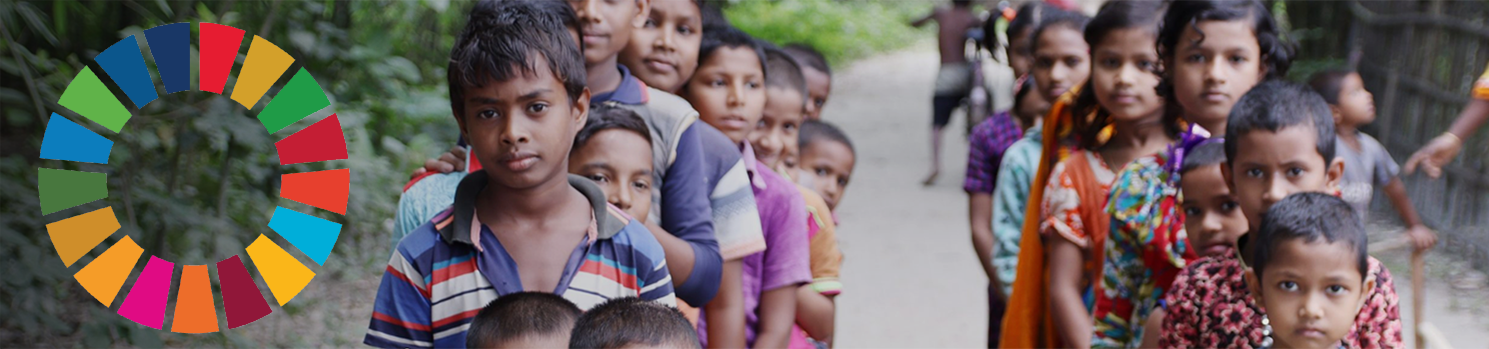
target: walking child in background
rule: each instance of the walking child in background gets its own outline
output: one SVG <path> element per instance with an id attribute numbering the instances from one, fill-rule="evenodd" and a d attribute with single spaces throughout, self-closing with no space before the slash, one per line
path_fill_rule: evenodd
<path id="1" fill-rule="evenodd" d="M 825 57 L 814 48 L 809 45 L 800 43 L 793 43 L 785 45 L 783 50 L 803 66 L 803 74 L 807 82 L 808 94 L 808 100 L 806 114 L 807 120 L 819 120 L 823 109 L 830 95 L 832 84 L 832 71 Z"/>
<path id="2" fill-rule="evenodd" d="M 491 302 L 479 311 L 471 323 L 466 342 L 466 348 L 567 348 L 569 344 L 569 336 L 577 320 L 581 314 L 581 310 L 569 301 L 555 294 L 542 292 L 520 292 L 501 297 Z"/>
<path id="3" fill-rule="evenodd" d="M 938 24 L 938 44 L 941 64 L 937 75 L 933 100 L 933 108 L 931 137 L 932 141 L 932 152 L 930 172 L 922 183 L 927 186 L 934 184 L 939 174 L 942 131 L 949 122 L 952 113 L 970 91 L 973 77 L 973 68 L 967 61 L 965 51 L 967 31 L 980 26 L 980 20 L 972 10 L 972 0 L 952 0 L 950 7 L 938 7 L 923 17 L 912 22 L 911 25 L 918 28 L 932 21 Z"/>
<path id="4" fill-rule="evenodd" d="M 590 102 L 581 52 L 554 13 L 563 6 L 548 2 L 503 2 L 492 5 L 491 11 L 473 11 L 452 50 L 448 68 L 452 110 L 462 134 L 490 167 L 463 177 L 452 206 L 402 239 L 390 259 L 376 296 L 365 344 L 381 347 L 452 347 L 465 345 L 471 319 L 492 300 L 526 290 L 556 293 L 585 310 L 607 299 L 630 296 L 672 305 L 676 302 L 663 248 L 646 228 L 606 202 L 603 192 L 588 180 L 566 174 L 568 158 L 576 132 L 585 124 Z"/>
<path id="5" fill-rule="evenodd" d="M 1244 280 L 1244 273 L 1257 246 L 1248 242 L 1249 235 L 1258 231 L 1265 212 L 1274 204 L 1291 194 L 1303 192 L 1335 193 L 1344 166 L 1335 156 L 1334 124 L 1327 103 L 1307 86 L 1273 80 L 1259 84 L 1237 101 L 1228 119 L 1225 147 L 1227 161 L 1220 170 L 1248 223 L 1248 232 L 1238 239 L 1237 246 L 1221 256 L 1202 258 L 1191 263 L 1176 277 L 1173 287 L 1165 296 L 1166 310 L 1159 345 L 1165 348 L 1219 347 L 1262 347 L 1266 342 L 1262 312 Z M 1367 275 L 1378 283 L 1355 319 L 1355 329 L 1344 338 L 1348 346 L 1358 348 L 1393 348 L 1401 346 L 1401 326 L 1395 290 L 1389 271 L 1373 258 L 1369 258 Z"/>
<path id="6" fill-rule="evenodd" d="M 1328 349 L 1344 347 L 1348 344 L 1341 341 L 1355 326 L 1354 320 L 1378 285 L 1368 272 L 1368 239 L 1363 225 L 1347 203 L 1339 198 L 1328 194 L 1314 192 L 1292 194 L 1273 205 L 1267 212 L 1255 235 L 1252 268 L 1246 272 L 1246 281 L 1263 313 L 1263 323 L 1269 336 L 1263 339 L 1262 347 Z"/>
<path id="7" fill-rule="evenodd" d="M 1329 104 L 1335 121 L 1337 137 L 1336 149 L 1345 166 L 1341 184 L 1342 198 L 1349 203 L 1362 221 L 1367 221 L 1369 206 L 1376 186 L 1381 186 L 1407 227 L 1406 234 L 1417 250 L 1427 250 L 1437 242 L 1436 234 L 1423 223 L 1406 192 L 1405 186 L 1399 177 L 1400 169 L 1386 149 L 1372 136 L 1359 131 L 1359 127 L 1369 124 L 1375 120 L 1374 96 L 1365 89 L 1361 77 L 1355 72 L 1340 70 L 1330 70 L 1314 74 L 1309 83 Z"/>
<path id="8" fill-rule="evenodd" d="M 677 309 L 635 298 L 616 298 L 595 307 L 579 317 L 573 327 L 572 335 L 568 342 L 568 348 L 583 349 L 660 348 L 691 349 L 702 349 L 695 328 Z"/>
<path id="9" fill-rule="evenodd" d="M 744 257 L 739 281 L 726 274 L 720 288 L 728 292 L 738 289 L 742 291 L 738 304 L 733 296 L 722 297 L 706 306 L 700 324 L 700 336 L 708 347 L 753 347 L 780 348 L 788 345 L 792 325 L 795 319 L 796 287 L 810 281 L 806 231 L 807 208 L 793 184 L 776 174 L 758 161 L 748 140 L 761 118 L 766 100 L 765 55 L 758 42 L 737 28 L 707 31 L 700 51 L 698 70 L 682 90 L 683 94 L 700 112 L 700 119 L 717 128 L 741 149 L 750 180 L 749 184 L 755 196 L 766 241 L 765 251 Z"/>

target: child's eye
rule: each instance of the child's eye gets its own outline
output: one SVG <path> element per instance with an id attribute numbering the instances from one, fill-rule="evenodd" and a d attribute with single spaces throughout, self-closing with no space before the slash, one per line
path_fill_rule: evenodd
<path id="1" fill-rule="evenodd" d="M 1140 69 L 1148 71 L 1156 70 L 1156 62 L 1149 60 L 1143 60 L 1137 63 Z"/>
<path id="2" fill-rule="evenodd" d="M 783 129 L 786 131 L 795 131 L 797 127 L 797 125 L 793 123 L 787 123 L 783 125 Z"/>
<path id="3" fill-rule="evenodd" d="M 758 122 L 757 123 L 757 129 L 764 129 L 768 127 L 765 121 L 763 119 Z"/>
<path id="4" fill-rule="evenodd" d="M 1079 58 L 1073 57 L 1065 59 L 1065 60 L 1064 64 L 1068 66 L 1073 66 L 1072 67 L 1080 65 L 1083 61 Z"/>
<path id="5" fill-rule="evenodd" d="M 1259 178 L 1263 177 L 1263 171 L 1259 169 L 1250 169 L 1245 171 L 1245 175 L 1252 178 Z"/>
<path id="6" fill-rule="evenodd" d="M 813 102 L 817 107 L 820 107 L 824 105 L 825 103 L 825 99 L 819 99 L 821 98 L 817 99 L 814 99 Z"/>
<path id="7" fill-rule="evenodd" d="M 678 26 L 676 30 L 677 32 L 686 36 L 687 35 L 691 35 L 695 33 L 695 32 L 691 26 L 684 25 L 682 26 Z"/>
<path id="8" fill-rule="evenodd" d="M 1347 290 L 1344 286 L 1340 285 L 1331 285 L 1326 288 L 1326 292 L 1330 294 L 1343 294 Z"/>
<path id="9" fill-rule="evenodd" d="M 658 22 L 654 19 L 648 18 L 644 24 L 644 28 L 654 28 L 658 26 Z"/>
<path id="10" fill-rule="evenodd" d="M 816 168 L 815 170 L 815 174 L 819 176 L 827 176 L 829 172 L 824 168 Z"/>
<path id="11" fill-rule="evenodd" d="M 761 84 L 757 81 L 751 81 L 746 84 L 747 88 L 753 89 L 757 89 L 761 87 Z"/>
<path id="12" fill-rule="evenodd" d="M 721 79 L 717 79 L 709 82 L 709 85 L 716 87 L 721 87 L 727 84 Z"/>
<path id="13" fill-rule="evenodd" d="M 645 191 L 649 191 L 650 189 L 650 184 L 644 181 L 636 181 L 632 183 L 632 184 L 635 189 Z"/>
<path id="14" fill-rule="evenodd" d="M 837 184 L 841 187 L 845 187 L 849 184 L 849 180 L 846 178 L 841 177 L 837 180 Z"/>
<path id="15" fill-rule="evenodd" d="M 1184 214 L 1186 215 L 1186 219 L 1190 219 L 1190 217 L 1194 217 L 1200 215 L 1202 211 L 1200 209 L 1192 207 L 1188 207 L 1184 208 Z"/>
<path id="16" fill-rule="evenodd" d="M 483 110 L 477 113 L 477 117 L 481 119 L 489 119 L 496 118 L 498 115 L 495 110 L 486 109 L 488 110 Z"/>
<path id="17" fill-rule="evenodd" d="M 1235 209 L 1238 207 L 1238 203 L 1234 201 L 1227 201 L 1223 203 L 1222 203 L 1221 207 L 1220 207 L 1222 211 L 1227 212 Z"/>
<path id="18" fill-rule="evenodd" d="M 1285 291 L 1297 291 L 1298 287 L 1297 283 L 1290 281 L 1284 281 L 1277 284 L 1279 288 Z"/>
<path id="19" fill-rule="evenodd" d="M 533 113 L 542 113 L 548 109 L 548 105 L 545 103 L 535 103 L 528 106 L 528 112 Z"/>
<path id="20" fill-rule="evenodd" d="M 609 182 L 609 181 L 608 177 L 602 174 L 596 174 L 587 176 L 585 176 L 589 179 L 597 183 L 601 183 L 601 184 Z"/>
<path id="21" fill-rule="evenodd" d="M 1242 63 L 1246 61 L 1247 61 L 1246 57 L 1240 56 L 1233 56 L 1229 59 L 1231 63 Z"/>
<path id="22" fill-rule="evenodd" d="M 1287 169 L 1287 175 L 1295 177 L 1301 175 L 1304 171 L 1303 169 L 1295 167 Z"/>
<path id="23" fill-rule="evenodd" d="M 1186 61 L 1196 63 L 1204 62 L 1206 60 L 1206 56 L 1202 54 L 1194 54 L 1187 57 L 1186 56 Z"/>
<path id="24" fill-rule="evenodd" d="M 1054 66 L 1054 60 L 1042 58 L 1038 58 L 1040 59 L 1036 59 L 1035 65 L 1042 68 L 1048 68 Z"/>
<path id="25" fill-rule="evenodd" d="M 1104 67 L 1113 68 L 1120 66 L 1121 61 L 1114 59 L 1103 59 L 1101 63 Z"/>

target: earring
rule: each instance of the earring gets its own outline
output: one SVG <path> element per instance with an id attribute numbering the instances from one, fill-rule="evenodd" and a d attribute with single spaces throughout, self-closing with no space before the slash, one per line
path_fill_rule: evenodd
<path id="1" fill-rule="evenodd" d="M 1263 333 L 1263 337 L 1262 341 L 1258 348 L 1269 349 L 1273 346 L 1273 338 L 1270 336 L 1273 334 L 1273 330 L 1270 324 L 1269 318 L 1264 314 L 1262 316 Z"/>

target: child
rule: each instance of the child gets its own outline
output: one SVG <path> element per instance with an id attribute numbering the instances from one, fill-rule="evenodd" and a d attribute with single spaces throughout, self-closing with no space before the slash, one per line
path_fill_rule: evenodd
<path id="1" fill-rule="evenodd" d="M 1370 135 L 1359 132 L 1358 127 L 1371 123 L 1375 117 L 1372 94 L 1366 90 L 1358 73 L 1340 70 L 1330 70 L 1315 74 L 1309 84 L 1328 101 L 1335 120 L 1337 137 L 1336 148 L 1345 164 L 1344 174 L 1341 183 L 1342 196 L 1353 208 L 1362 221 L 1366 220 L 1375 185 L 1383 185 L 1385 192 L 1407 226 L 1406 233 L 1418 250 L 1426 250 L 1436 243 L 1436 235 L 1423 224 L 1411 202 L 1399 177 L 1400 169 L 1385 148 Z"/>
<path id="2" fill-rule="evenodd" d="M 814 48 L 806 44 L 793 43 L 785 46 L 783 50 L 804 66 L 802 70 L 806 81 L 809 95 L 805 117 L 809 120 L 820 120 L 822 110 L 830 95 L 831 89 L 831 70 L 825 57 Z"/>
<path id="3" fill-rule="evenodd" d="M 792 329 L 791 348 L 815 348 L 812 342 L 831 343 L 835 312 L 833 298 L 842 291 L 838 279 L 842 258 L 835 235 L 836 224 L 831 218 L 831 211 L 822 197 L 810 189 L 798 184 L 797 189 L 801 194 L 808 210 L 807 233 L 810 254 L 809 259 L 813 282 L 798 288 L 797 299 L 796 324 Z M 761 149 L 756 157 L 789 181 L 796 170 L 787 166 L 784 159 L 796 156 L 799 130 L 807 103 L 808 92 L 801 67 L 788 55 L 780 49 L 766 48 L 766 105 L 760 122 L 750 136 L 753 149 Z M 770 160 L 762 154 L 781 153 Z"/>
<path id="4" fill-rule="evenodd" d="M 1180 169 L 1188 151 L 1212 135 L 1223 135 L 1227 114 L 1237 98 L 1263 79 L 1278 78 L 1286 75 L 1293 49 L 1291 44 L 1279 39 L 1278 27 L 1266 7 L 1260 1 L 1182 1 L 1171 3 L 1158 36 L 1158 48 L 1165 78 L 1159 88 L 1168 106 L 1164 120 L 1181 119 L 1189 123 L 1189 128 L 1166 151 L 1141 158 L 1119 171 L 1107 208 L 1113 219 L 1104 258 L 1097 311 L 1097 332 L 1112 344 L 1131 346 L 1150 339 L 1143 335 L 1145 319 L 1157 306 L 1171 287 L 1177 274 L 1200 253 L 1186 242 L 1185 219 L 1179 200 Z"/>
<path id="5" fill-rule="evenodd" d="M 994 194 L 994 220 L 999 222 L 998 213 L 1012 207 L 1025 207 L 1024 216 L 1019 220 L 1021 228 L 1016 275 L 1045 275 L 1044 251 L 1040 236 L 1043 195 L 1052 167 L 1066 155 L 1073 145 L 1069 137 L 1073 115 L 1069 108 L 1075 97 L 1069 91 L 1085 82 L 1090 73 L 1089 47 L 1081 35 L 1089 18 L 1078 13 L 1063 11 L 1051 11 L 1031 36 L 1035 61 L 1030 73 L 1035 83 L 1036 93 L 1053 103 L 1048 113 L 1009 148 L 1000 167 L 999 190 L 1004 189 L 1002 172 L 1009 172 L 1011 177 L 1027 177 L 1028 182 L 1010 178 L 1008 186 L 1018 187 L 1027 185 L 1028 189 L 1010 190 L 1010 195 Z M 1054 337 L 1054 324 L 1049 316 L 1046 284 L 1043 277 L 1015 279 L 1001 331 L 1000 347 L 1046 347 L 1059 346 Z M 1029 195 L 1020 198 L 1011 192 L 1024 191 Z"/>
<path id="6" fill-rule="evenodd" d="M 698 49 L 704 29 L 700 0 L 651 0 L 649 13 L 643 25 L 632 30 L 629 41 L 619 55 L 619 62 L 632 69 L 633 74 L 648 85 L 661 90 L 676 93 L 696 69 Z"/>
<path id="7" fill-rule="evenodd" d="M 952 112 L 968 94 L 971 89 L 973 71 L 965 56 L 967 30 L 978 27 L 980 21 L 977 15 L 973 13 L 971 0 L 951 0 L 951 7 L 939 7 L 923 17 L 910 23 L 917 29 L 933 20 L 938 24 L 938 44 L 941 64 L 936 79 L 933 101 L 932 144 L 932 152 L 930 172 L 923 182 L 925 186 L 933 185 L 939 173 L 942 129 L 949 123 Z"/>
<path id="8" fill-rule="evenodd" d="M 661 348 L 701 348 L 695 329 L 679 311 L 669 307 L 635 298 L 616 298 L 595 307 L 578 318 L 567 347 L 578 349 Z"/>
<path id="9" fill-rule="evenodd" d="M 798 146 L 801 150 L 801 160 L 797 178 L 798 182 L 821 195 L 830 209 L 835 211 L 844 194 L 853 174 L 856 160 L 856 153 L 851 142 L 844 132 L 830 123 L 812 120 L 803 122 Z"/>
<path id="10" fill-rule="evenodd" d="M 465 346 L 471 348 L 566 348 L 569 344 L 569 335 L 581 313 L 580 309 L 564 298 L 551 293 L 541 292 L 519 292 L 497 298 L 480 310 L 470 324 Z"/>
<path id="11" fill-rule="evenodd" d="M 1266 312 L 1261 315 L 1268 334 L 1262 341 L 1261 347 L 1330 349 L 1343 347 L 1347 344 L 1341 341 L 1355 326 L 1355 318 L 1376 286 L 1368 271 L 1368 243 L 1364 226 L 1346 202 L 1337 197 L 1321 193 L 1295 193 L 1274 204 L 1267 212 L 1255 237 L 1252 268 L 1245 273 L 1246 282 L 1254 296 L 1255 303 Z"/>
<path id="12" fill-rule="evenodd" d="M 726 275 L 720 289 L 724 291 L 742 290 L 740 309 L 728 296 L 708 304 L 700 321 L 700 336 L 707 346 L 780 348 L 787 346 L 795 313 L 795 287 L 810 281 L 806 233 L 807 211 L 801 197 L 792 184 L 779 176 L 758 161 L 747 139 L 760 120 L 766 100 L 764 54 L 756 40 L 736 29 L 707 30 L 700 52 L 699 68 L 682 90 L 683 94 L 700 112 L 700 119 L 717 128 L 741 149 L 767 242 L 765 251 L 744 257 L 740 286 L 733 286 L 734 278 Z M 738 319 L 744 319 L 743 326 L 736 326 Z M 731 343 L 743 336 L 743 343 Z"/>
<path id="13" fill-rule="evenodd" d="M 1326 102 L 1306 86 L 1274 80 L 1260 84 L 1244 95 L 1235 105 L 1228 119 L 1225 144 L 1226 162 L 1221 168 L 1221 173 L 1247 220 L 1249 232 L 1259 231 L 1263 213 L 1274 203 L 1295 192 L 1334 192 L 1344 165 L 1334 157 L 1333 123 Z M 1249 346 L 1256 347 L 1265 342 L 1261 312 L 1244 284 L 1243 272 L 1254 244 L 1248 244 L 1248 233 L 1239 238 L 1236 249 L 1225 252 L 1224 256 L 1203 258 L 1188 264 L 1175 280 L 1172 288 L 1165 296 L 1166 309 L 1159 346 L 1166 348 Z M 1399 309 L 1390 273 L 1371 257 L 1367 274 L 1378 282 L 1355 320 L 1355 331 L 1344 338 L 1350 348 L 1392 348 L 1401 346 Z"/>
<path id="14" fill-rule="evenodd" d="M 1121 168 L 1133 160 L 1162 150 L 1173 138 L 1179 126 L 1160 123 L 1165 105 L 1155 89 L 1160 79 L 1155 70 L 1158 60 L 1153 45 L 1157 24 L 1155 15 L 1162 12 L 1162 2 L 1119 0 L 1106 3 L 1086 27 L 1083 38 L 1091 45 L 1091 76 L 1070 109 L 1077 115 L 1092 115 L 1072 120 L 1078 148 L 1052 169 L 1042 205 L 1041 234 L 1044 243 L 1050 301 L 1057 339 L 1066 346 L 1084 348 L 1092 346 L 1092 299 L 1101 300 L 1102 294 L 1091 295 L 1101 273 L 1102 254 L 1111 219 L 1104 210 L 1114 175 L 1110 168 Z M 1106 314 L 1097 313 L 1098 320 Z"/>
<path id="15" fill-rule="evenodd" d="M 1050 13 L 1052 6 L 1044 2 L 1027 2 L 1019 7 L 1014 18 L 1008 22 L 1005 33 L 1008 44 L 1003 46 L 997 35 L 984 35 L 984 47 L 989 48 L 990 52 L 995 51 L 1001 46 L 1017 81 L 1014 86 L 1022 85 L 1021 81 L 1025 81 L 1033 61 L 1030 37 L 1033 30 L 1038 26 L 1042 19 Z M 983 28 L 985 33 L 996 33 L 997 21 L 984 21 Z"/>
<path id="16" fill-rule="evenodd" d="M 471 317 L 493 299 L 523 291 L 554 292 L 585 310 L 609 298 L 635 296 L 669 305 L 676 303 L 662 247 L 642 225 L 604 202 L 604 194 L 588 180 L 565 173 L 575 132 L 582 127 L 589 110 L 590 92 L 584 87 L 585 73 L 577 45 L 541 2 L 503 2 L 494 7 L 500 11 L 473 13 L 453 48 L 448 70 L 453 112 L 464 136 L 488 167 L 463 178 L 451 207 L 401 240 L 390 259 L 375 299 L 372 317 L 364 343 L 381 347 L 448 347 L 464 345 Z"/>
<path id="17" fill-rule="evenodd" d="M 590 179 L 603 190 L 609 203 L 620 209 L 644 225 L 648 224 L 647 215 L 651 207 L 650 196 L 652 184 L 652 160 L 650 135 L 643 120 L 630 110 L 600 105 L 592 110 L 587 122 L 575 137 L 573 149 L 569 156 L 569 173 Z"/>

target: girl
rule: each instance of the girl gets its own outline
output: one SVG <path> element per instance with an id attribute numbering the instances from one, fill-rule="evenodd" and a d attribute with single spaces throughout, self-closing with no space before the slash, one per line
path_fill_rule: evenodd
<path id="1" fill-rule="evenodd" d="M 1092 47 L 1092 76 L 1071 109 L 1077 115 L 1091 115 L 1072 119 L 1078 148 L 1052 169 L 1042 205 L 1041 234 L 1045 243 L 1051 310 L 1059 341 L 1068 347 L 1084 348 L 1090 346 L 1092 338 L 1089 290 L 1100 271 L 1102 249 L 1109 226 L 1109 218 L 1104 209 L 1113 175 L 1111 168 L 1120 168 L 1136 158 L 1161 151 L 1177 135 L 1178 126 L 1161 124 L 1164 105 L 1155 89 L 1160 81 L 1156 71 L 1158 58 L 1153 45 L 1157 27 L 1156 14 L 1162 12 L 1162 3 L 1147 1 L 1113 1 L 1106 4 L 1086 28 L 1084 38 Z"/>
<path id="2" fill-rule="evenodd" d="M 1279 38 L 1277 24 L 1260 1 L 1230 1 L 1208 0 L 1173 2 L 1167 12 L 1157 40 L 1164 78 L 1159 89 L 1169 107 L 1164 116 L 1167 121 L 1181 120 L 1191 125 L 1179 138 L 1185 141 L 1171 145 L 1167 151 L 1140 158 L 1118 172 L 1107 206 L 1112 226 L 1105 252 L 1095 307 L 1095 341 L 1102 346 L 1134 347 L 1143 340 L 1144 324 L 1171 287 L 1177 274 L 1202 251 L 1195 251 L 1184 232 L 1184 220 L 1179 203 L 1179 167 L 1187 153 L 1209 136 L 1222 134 L 1231 108 L 1239 97 L 1262 80 L 1285 76 L 1294 50 Z"/>

